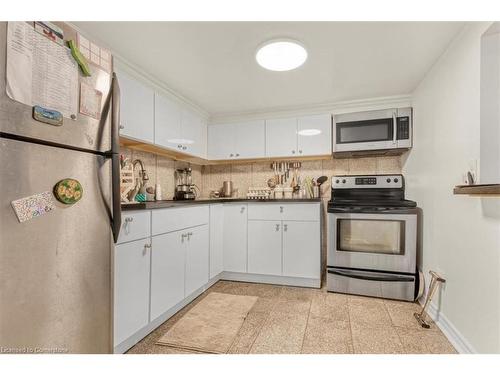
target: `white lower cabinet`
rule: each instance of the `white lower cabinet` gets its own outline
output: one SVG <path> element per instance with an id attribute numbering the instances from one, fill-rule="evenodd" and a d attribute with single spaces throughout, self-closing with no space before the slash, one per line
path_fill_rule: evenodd
<path id="1" fill-rule="evenodd" d="M 210 264 L 210 271 L 209 275 L 210 279 L 220 274 L 224 269 L 223 247 L 224 235 L 223 224 L 224 226 L 224 206 L 221 204 L 216 204 L 214 205 L 210 205 L 210 220 L 209 218 L 210 226 L 210 258 L 209 256 Z"/>
<path id="2" fill-rule="evenodd" d="M 283 276 L 310 278 L 320 278 L 320 249 L 321 243 L 320 222 L 287 221 L 283 221 Z"/>
<path id="3" fill-rule="evenodd" d="M 185 283 L 185 252 L 182 234 L 181 232 L 174 232 L 152 237 L 152 244 L 151 286 L 151 319 L 152 321 L 184 299 Z"/>
<path id="4" fill-rule="evenodd" d="M 247 204 L 224 204 L 224 231 L 223 242 L 224 270 L 231 272 L 247 272 Z"/>
<path id="5" fill-rule="evenodd" d="M 282 271 L 282 240 L 281 221 L 248 221 L 248 273 L 264 274 L 271 275 L 281 275 Z"/>
<path id="6" fill-rule="evenodd" d="M 221 275 L 229 280 L 281 283 L 289 285 L 320 287 L 320 246 L 321 240 L 320 203 L 240 203 L 229 203 L 159 209 L 154 211 L 124 213 L 123 220 L 130 218 L 121 239 L 128 242 L 117 244 L 115 248 L 114 275 L 114 346 L 116 352 L 124 352 L 160 323 L 160 317 L 175 313 L 174 307 L 180 308 L 190 301 L 196 291 L 200 291 L 208 285 L 209 280 Z"/>
<path id="7" fill-rule="evenodd" d="M 115 346 L 129 337 L 145 326 L 149 323 L 149 304 L 150 282 L 150 239 L 149 238 L 121 244 L 116 246 L 115 250 L 114 273 L 114 340 Z"/>
<path id="8" fill-rule="evenodd" d="M 186 262 L 185 267 L 186 271 L 185 276 L 185 298 L 203 286 L 208 282 L 209 272 L 209 234 L 208 225 L 202 225 L 202 226 L 191 228 L 187 230 L 187 241 L 184 242 L 186 254 Z"/>

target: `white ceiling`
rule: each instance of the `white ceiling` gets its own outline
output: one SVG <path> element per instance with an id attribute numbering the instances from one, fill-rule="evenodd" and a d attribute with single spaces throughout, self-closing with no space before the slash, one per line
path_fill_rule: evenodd
<path id="1" fill-rule="evenodd" d="M 268 110 L 305 105 L 406 94 L 411 93 L 464 24 L 448 22 L 74 22 L 77 26 L 125 58 L 213 115 Z M 299 40 L 306 46 L 309 56 L 305 64 L 296 70 L 287 72 L 268 72 L 255 63 L 256 48 L 264 42 L 277 37 L 285 37 Z"/>

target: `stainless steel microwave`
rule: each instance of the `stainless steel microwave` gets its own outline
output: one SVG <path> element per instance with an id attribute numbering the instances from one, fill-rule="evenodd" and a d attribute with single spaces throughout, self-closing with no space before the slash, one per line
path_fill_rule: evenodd
<path id="1" fill-rule="evenodd" d="M 340 156 L 344 155 L 348 156 L 358 154 L 399 154 L 411 148 L 412 146 L 412 108 L 400 108 L 392 109 L 342 114 L 334 116 L 333 132 L 333 151 L 334 155 Z"/>

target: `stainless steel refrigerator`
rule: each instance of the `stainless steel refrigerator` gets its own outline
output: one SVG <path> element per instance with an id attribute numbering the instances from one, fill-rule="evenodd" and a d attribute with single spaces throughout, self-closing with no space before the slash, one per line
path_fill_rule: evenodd
<path id="1" fill-rule="evenodd" d="M 92 77 L 84 77 L 79 70 L 79 82 L 107 88 L 102 92 L 102 112 L 99 120 L 79 113 L 74 120 L 65 118 L 61 127 L 33 120 L 32 107 L 10 99 L 6 94 L 6 61 L 7 23 L 1 21 L 0 26 L 0 348 L 3 353 L 27 352 L 112 353 L 113 324 L 112 251 L 120 226 L 118 130 L 119 116 L 119 87 L 113 73 L 91 67 Z M 66 177 L 78 180 L 83 188 L 82 198 L 73 205 L 66 205 L 54 199 L 55 209 L 38 217 L 20 223 L 12 206 L 13 201 L 48 191 L 52 192 L 55 184 Z M 57 23 L 64 31 L 64 39 L 75 39 L 76 31 L 66 24 Z"/>

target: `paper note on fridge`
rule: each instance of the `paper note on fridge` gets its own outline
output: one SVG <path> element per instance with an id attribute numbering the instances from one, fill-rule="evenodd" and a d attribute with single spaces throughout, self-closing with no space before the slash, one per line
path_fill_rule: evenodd
<path id="1" fill-rule="evenodd" d="M 25 22 L 8 22 L 7 43 L 6 93 L 12 99 L 30 106 L 36 105 L 61 112 L 63 116 L 69 118 L 76 115 L 78 111 L 78 65 L 71 55 L 69 48 L 60 45 L 35 31 L 32 24 Z"/>

